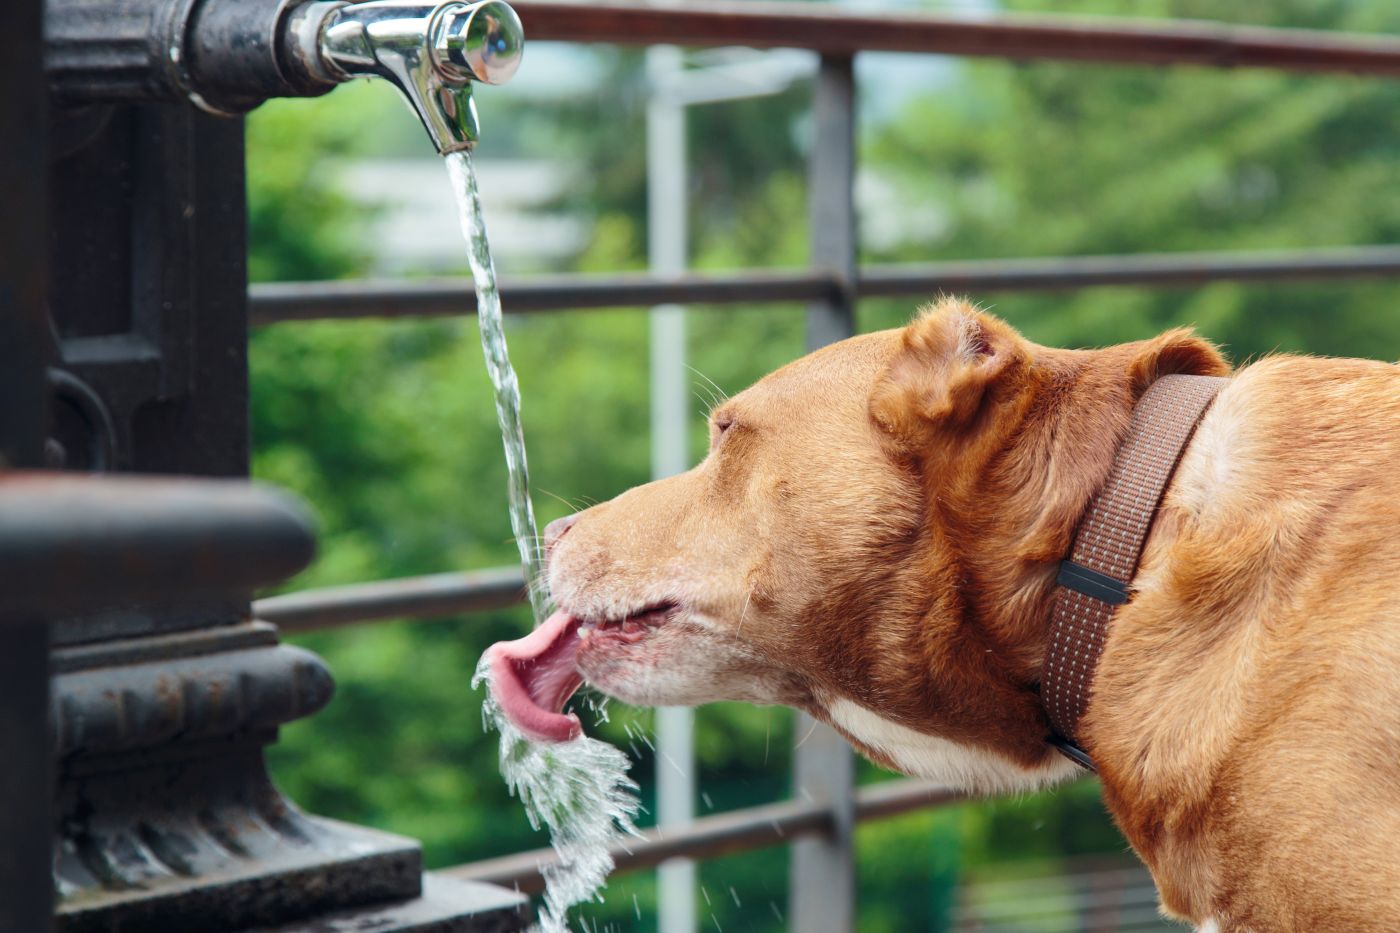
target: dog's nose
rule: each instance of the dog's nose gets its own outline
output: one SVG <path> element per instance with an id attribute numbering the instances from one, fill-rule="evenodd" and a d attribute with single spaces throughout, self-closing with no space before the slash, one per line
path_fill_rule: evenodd
<path id="1" fill-rule="evenodd" d="M 543 540 L 545 554 L 547 558 L 558 543 L 570 529 L 580 516 L 577 512 L 549 523 L 544 530 Z"/>

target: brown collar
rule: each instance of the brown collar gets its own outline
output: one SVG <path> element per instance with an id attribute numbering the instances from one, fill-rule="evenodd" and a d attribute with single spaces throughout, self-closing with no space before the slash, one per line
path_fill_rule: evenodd
<path id="1" fill-rule="evenodd" d="M 1067 757 L 1094 771 L 1093 761 L 1079 746 L 1078 724 L 1089 703 L 1094 676 L 1115 609 L 1130 599 L 1129 588 L 1162 496 L 1199 421 L 1226 381 L 1219 377 L 1167 375 L 1154 382 L 1135 405 L 1125 438 L 1119 447 L 1105 485 L 1092 500 L 1081 521 L 1068 558 L 1061 562 L 1053 603 L 1040 696 L 1055 733 L 1047 740 Z"/>

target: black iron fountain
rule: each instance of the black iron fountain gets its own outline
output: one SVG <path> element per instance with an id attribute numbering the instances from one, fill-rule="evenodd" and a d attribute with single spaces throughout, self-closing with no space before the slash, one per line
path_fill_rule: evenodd
<path id="1" fill-rule="evenodd" d="M 442 153 L 468 148 L 478 134 L 471 87 L 509 79 L 519 62 L 523 39 L 518 18 L 505 3 L 301 2 L 294 0 L 48 0 L 43 11 L 44 61 L 48 87 L 46 184 L 33 203 L 48 202 L 47 275 L 42 282 L 10 263 L 0 273 L 33 287 L 14 308 L 39 308 L 18 341 L 0 342 L 0 359 L 12 373 L 46 372 L 47 418 L 0 418 L 0 459 L 46 470 L 0 476 L 0 553 L 7 596 L 0 619 L 18 614 L 48 627 L 53 768 L 34 759 L 3 787 L 53 778 L 52 871 L 57 929 L 68 931 L 401 930 L 514 930 L 529 920 L 523 898 L 513 892 L 425 876 L 416 841 L 301 813 L 270 783 L 262 754 L 281 724 L 311 715 L 330 699 L 334 681 L 317 656 L 279 642 L 275 628 L 250 617 L 250 591 L 290 575 L 310 560 L 314 541 L 303 511 L 284 497 L 248 484 L 246 252 L 242 114 L 273 96 L 316 96 L 355 76 L 381 76 L 399 87 Z M 31 921 L 38 898 L 17 873 L 0 872 L 0 896 Z M 44 119 L 21 109 L 0 111 L 0 127 L 34 127 L 33 151 L 44 152 Z M 0 164 L 6 179 L 36 173 L 18 158 Z M 19 813 L 0 824 L 21 845 L 26 824 Z M 22 243 L 6 236 L 6 256 L 23 256 Z M 25 439 L 42 424 L 41 446 Z"/>

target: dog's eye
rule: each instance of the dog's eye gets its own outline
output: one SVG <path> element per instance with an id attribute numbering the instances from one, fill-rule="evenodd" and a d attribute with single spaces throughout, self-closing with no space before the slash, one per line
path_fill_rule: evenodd
<path id="1" fill-rule="evenodd" d="M 731 414 L 725 413 L 714 417 L 711 422 L 711 448 L 713 449 L 734 424 L 735 420 Z"/>

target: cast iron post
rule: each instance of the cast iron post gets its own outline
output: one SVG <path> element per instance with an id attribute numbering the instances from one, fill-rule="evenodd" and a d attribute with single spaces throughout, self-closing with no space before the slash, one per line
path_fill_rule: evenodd
<path id="1" fill-rule="evenodd" d="M 519 929 L 526 900 L 512 891 L 424 876 L 417 841 L 303 814 L 271 784 L 262 755 L 281 724 L 313 714 L 332 697 L 333 679 L 319 657 L 279 642 L 274 627 L 251 618 L 251 592 L 300 570 L 313 554 L 309 522 L 283 498 L 249 488 L 246 265 L 243 121 L 201 113 L 189 104 L 121 100 L 127 71 L 95 67 L 51 100 L 52 143 L 47 162 L 27 132 L 44 115 L 14 123 L 7 109 L 3 147 L 0 175 L 13 205 L 4 233 L 3 284 L 20 283 L 29 318 L 13 317 L 1 292 L 0 338 L 27 321 L 28 330 L 0 342 L 0 361 L 19 360 L 0 380 L 18 385 L 0 408 L 0 443 L 23 440 L 18 459 L 71 472 L 229 478 L 230 483 L 96 480 L 102 488 L 21 477 L 0 484 L 0 507 L 41 489 L 45 510 L 0 514 L 0 555 L 35 556 L 34 548 L 2 549 L 66 520 L 52 553 L 64 561 L 86 547 L 101 559 L 83 564 L 94 599 L 40 601 L 51 631 L 53 783 L 32 750 L 0 782 L 25 781 L 0 820 L 41 820 L 53 834 L 53 865 L 36 850 L 12 849 L 31 877 L 24 910 L 46 914 L 49 892 L 56 891 L 59 930 L 145 933 L 263 929 L 466 931 Z M 46 94 L 38 68 L 38 9 L 25 0 L 34 35 L 6 31 L 4 96 L 41 111 Z M 92 0 L 83 8 L 159 25 L 177 7 L 197 20 L 205 0 Z M 30 733 L 42 726 L 41 662 L 29 657 L 23 679 L 25 707 L 0 704 L 3 729 L 18 715 Z M 153 567 L 171 567 L 169 583 L 153 589 L 122 591 Z M 50 199 L 50 235 L 15 217 L 41 217 L 44 197 Z M 73 25 L 81 4 L 68 3 L 50 26 Z M 252 0 L 238 9 L 280 11 L 284 0 Z M 44 632 L 30 626 L 23 649 L 34 655 Z M 46 439 L 35 428 L 45 404 L 51 413 Z M 50 820 L 44 809 L 53 785 L 57 811 Z M 166 46 L 146 44 L 137 57 L 160 54 Z M 36 320 L 47 288 L 49 320 Z M 21 738 L 0 730 L 0 744 Z"/>
<path id="2" fill-rule="evenodd" d="M 47 284 L 46 102 L 42 91 L 42 0 L 17 0 L 7 8 L 5 29 L 0 32 L 0 141 L 0 190 L 4 193 L 8 219 L 0 223 L 0 470 L 38 467 L 42 458 L 45 419 L 44 356 L 41 352 Z M 42 931 L 49 927 L 52 895 L 49 877 L 52 784 L 49 752 L 47 630 L 38 614 L 0 609 L 0 763 L 0 884 L 0 931 Z"/>

